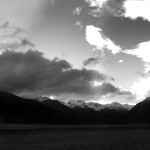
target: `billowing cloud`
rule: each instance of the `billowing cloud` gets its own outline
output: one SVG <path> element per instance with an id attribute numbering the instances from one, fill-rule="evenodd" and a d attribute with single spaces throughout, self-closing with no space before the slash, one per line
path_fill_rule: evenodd
<path id="1" fill-rule="evenodd" d="M 106 82 L 99 84 L 98 86 L 98 83 L 94 90 L 95 92 L 95 93 L 93 97 L 93 101 L 97 102 L 99 100 L 100 103 L 110 103 L 114 101 L 117 102 L 126 104 L 125 103 L 135 104 L 136 95 L 128 91 L 122 90 L 122 89 L 115 86 L 110 83 L 107 83 Z M 98 93 L 100 94 L 97 94 Z"/>
<path id="2" fill-rule="evenodd" d="M 41 91 L 58 93 L 60 92 L 64 93 L 65 92 L 75 92 L 79 93 L 86 92 L 86 89 L 88 94 L 89 90 L 85 87 L 89 87 L 89 83 L 94 80 L 101 81 L 106 80 L 107 76 L 103 74 L 98 73 L 97 71 L 84 69 L 82 70 L 72 69 L 70 64 L 67 61 L 63 60 L 55 59 L 51 60 L 44 58 L 42 53 L 37 51 L 32 51 L 30 50 L 25 53 L 19 52 L 7 51 L 3 52 L 0 56 L 0 84 L 1 88 L 7 89 L 8 90 L 17 92 L 26 91 L 30 91 L 32 92 L 37 90 Z"/>
<path id="3" fill-rule="evenodd" d="M 94 46 L 96 46 L 96 48 L 102 51 L 104 51 L 104 49 L 108 49 L 109 50 L 114 54 L 119 53 L 121 49 L 120 46 L 117 45 L 103 34 L 101 29 L 93 26 L 94 25 L 90 25 L 86 27 L 86 39 L 88 43 Z"/>
<path id="4" fill-rule="evenodd" d="M 150 1 L 148 0 L 126 0 L 123 7 L 124 7 L 125 11 L 124 16 L 127 17 L 131 18 L 132 19 L 143 18 L 145 20 L 150 21 L 150 16 L 149 11 Z"/>
<path id="5" fill-rule="evenodd" d="M 127 93 L 116 87 L 110 83 L 107 83 L 110 77 L 93 70 L 81 69 L 83 70 L 73 69 L 67 61 L 56 58 L 51 60 L 44 58 L 43 53 L 36 51 L 30 50 L 24 53 L 20 52 L 8 51 L 4 51 L 0 56 L 0 89 L 4 89 L 24 96 L 30 96 L 49 95 L 53 95 L 61 98 L 64 94 L 67 98 L 79 98 L 85 100 L 87 100 L 95 98 L 100 99 L 100 97 L 110 94 L 115 95 L 126 95 Z M 95 82 L 93 81 L 102 82 L 102 84 L 98 86 L 95 86 L 90 83 Z"/>
<path id="6" fill-rule="evenodd" d="M 103 52 L 107 49 L 108 50 L 112 53 L 115 54 L 120 53 L 124 53 L 130 55 L 132 55 L 140 59 L 145 63 L 144 66 L 145 66 L 144 70 L 144 74 L 149 72 L 150 68 L 150 53 L 149 49 L 150 45 L 150 41 L 143 42 L 139 44 L 133 49 L 126 50 L 122 50 L 121 47 L 118 46 L 108 38 L 106 37 L 102 34 L 102 30 L 93 26 L 87 26 L 87 29 L 86 38 L 89 43 L 90 44 L 96 46 L 96 48 Z M 150 92 L 149 87 L 148 85 L 150 84 L 149 81 L 149 77 L 143 78 L 139 77 L 131 86 L 131 89 L 135 95 L 137 95 L 138 101 L 139 99 L 141 100 L 149 96 Z M 125 62 L 122 60 L 117 61 L 120 63 Z M 144 90 L 143 88 L 144 86 Z"/>

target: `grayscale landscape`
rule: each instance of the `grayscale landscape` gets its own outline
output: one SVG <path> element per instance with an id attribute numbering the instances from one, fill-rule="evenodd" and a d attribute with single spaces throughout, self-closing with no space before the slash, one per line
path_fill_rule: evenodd
<path id="1" fill-rule="evenodd" d="M 0 150 L 150 150 L 150 0 L 0 0 Z"/>

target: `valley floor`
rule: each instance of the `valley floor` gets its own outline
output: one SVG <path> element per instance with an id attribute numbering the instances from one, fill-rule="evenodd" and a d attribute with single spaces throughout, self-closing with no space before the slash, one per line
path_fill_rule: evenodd
<path id="1" fill-rule="evenodd" d="M 96 125 L 90 126 L 86 125 L 82 126 L 56 125 L 48 126 L 36 125 L 0 125 L 0 150 L 57 150 L 150 150 L 150 126 L 133 126 L 135 125 L 129 126 L 100 126 Z"/>

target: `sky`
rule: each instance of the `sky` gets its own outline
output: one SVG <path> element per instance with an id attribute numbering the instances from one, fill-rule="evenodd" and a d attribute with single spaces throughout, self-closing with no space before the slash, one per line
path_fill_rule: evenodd
<path id="1" fill-rule="evenodd" d="M 81 100 L 102 103 L 102 104 L 114 102 L 135 104 L 143 100 L 150 95 L 150 49 L 150 14 L 149 10 L 150 0 L 29 0 L 0 0 L 0 89 L 9 91 L 21 96 L 30 97 L 34 98 L 42 95 L 61 100 L 66 102 L 70 100 Z"/>

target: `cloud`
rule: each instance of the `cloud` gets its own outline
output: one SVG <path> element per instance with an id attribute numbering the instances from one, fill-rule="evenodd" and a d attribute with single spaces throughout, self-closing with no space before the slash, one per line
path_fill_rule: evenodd
<path id="1" fill-rule="evenodd" d="M 150 77 L 144 77 L 146 78 L 141 77 L 139 78 L 135 81 L 131 87 L 132 92 L 136 94 L 137 96 L 137 100 L 140 101 L 150 96 L 150 86 L 149 88 L 150 82 Z"/>
<path id="2" fill-rule="evenodd" d="M 113 16 L 119 17 L 123 15 L 124 11 L 123 8 L 123 4 L 125 0 L 85 0 L 89 5 L 90 8 L 93 8 L 91 9 L 89 9 L 89 14 L 90 14 L 95 17 L 99 17 L 104 16 L 106 17 Z"/>
<path id="3" fill-rule="evenodd" d="M 99 101 L 101 103 L 110 103 L 116 101 L 114 102 L 124 103 L 124 104 L 126 103 L 135 104 L 136 95 L 129 91 L 122 90 L 122 89 L 115 86 L 110 83 L 105 82 L 101 84 L 100 84 L 97 86 L 96 87 L 94 91 L 95 91 L 95 95 L 94 98 L 96 98 L 92 100 L 96 101 L 94 102 Z M 98 93 L 100 94 L 97 94 Z"/>
<path id="4" fill-rule="evenodd" d="M 146 41 L 148 42 L 143 42 L 139 44 L 135 47 L 135 49 L 126 50 L 125 52 L 128 54 L 134 55 L 140 58 L 145 62 L 150 62 L 150 53 L 149 49 L 150 45 L 150 41 Z"/>
<path id="5" fill-rule="evenodd" d="M 122 63 L 124 62 L 124 60 L 120 60 L 117 62 Z"/>
<path id="6" fill-rule="evenodd" d="M 109 49 L 107 50 L 111 51 L 111 53 L 115 54 L 120 52 L 121 49 L 120 46 L 118 46 L 112 41 L 103 34 L 101 29 L 96 27 L 92 25 L 88 25 L 86 28 L 86 38 L 87 42 L 91 45 L 96 46 L 96 48 L 102 51 L 104 51 L 104 49 Z"/>
<path id="7" fill-rule="evenodd" d="M 103 7 L 103 5 L 109 0 L 84 0 L 88 3 L 90 3 L 88 4 L 92 7 L 99 7 L 99 8 Z"/>
<path id="8" fill-rule="evenodd" d="M 13 92 L 31 91 L 32 92 L 37 90 L 45 92 L 45 94 L 50 92 L 63 93 L 68 92 L 83 93 L 81 92 L 88 94 L 88 93 L 90 89 L 89 83 L 94 80 L 99 81 L 104 81 L 107 79 L 107 75 L 101 74 L 96 71 L 83 69 L 84 70 L 72 69 L 71 65 L 67 62 L 67 61 L 56 58 L 52 60 L 47 59 L 43 57 L 43 53 L 42 53 L 38 51 L 33 51 L 31 50 L 24 53 L 20 52 L 8 51 L 3 52 L 0 56 L 0 87 L 9 90 Z"/>
<path id="9" fill-rule="evenodd" d="M 150 41 L 146 41 L 148 42 L 143 42 L 139 44 L 133 49 L 125 50 L 124 52 L 130 55 L 136 56 L 137 57 L 141 59 L 145 64 L 145 72 L 144 70 L 145 73 L 149 71 L 150 69 L 150 53 L 149 49 L 150 45 Z"/>
<path id="10" fill-rule="evenodd" d="M 150 96 L 150 87 L 149 89 L 150 81 L 149 73 L 150 69 L 150 53 L 149 49 L 150 45 L 150 41 L 145 41 L 147 42 L 143 42 L 139 44 L 133 49 L 125 50 L 124 53 L 135 56 L 138 58 L 140 58 L 144 63 L 144 70 L 136 80 L 131 86 L 131 91 L 137 96 L 137 100 L 138 102 L 144 99 L 149 96 Z M 142 73 L 142 77 L 141 75 Z"/>
<path id="11" fill-rule="evenodd" d="M 24 96 L 30 96 L 35 97 L 41 95 L 46 95 L 48 96 L 53 95 L 61 98 L 66 95 L 66 99 L 68 98 L 79 99 L 87 100 L 95 98 L 100 99 L 100 97 L 110 94 L 117 95 L 122 93 L 122 95 L 126 94 L 122 90 L 107 82 L 111 78 L 106 75 L 98 72 L 94 70 L 80 69 L 82 70 L 73 69 L 67 61 L 56 58 L 51 60 L 45 58 L 42 53 L 38 51 L 34 51 L 30 50 L 24 53 L 20 52 L 8 51 L 8 50 L 3 52 L 0 56 L 0 89 L 4 89 L 17 94 Z M 95 82 L 93 81 L 102 82 L 102 84 L 98 86 L 94 86 L 90 83 Z"/>
<path id="12" fill-rule="evenodd" d="M 133 19 L 141 18 L 145 20 L 150 21 L 150 17 L 149 10 L 150 1 L 148 0 L 85 0 L 85 2 L 87 2 L 92 9 L 89 9 L 89 13 L 95 17 L 107 16 L 105 17 L 112 16 L 121 17 L 125 17 Z"/>
<path id="13" fill-rule="evenodd" d="M 78 23 L 77 21 L 75 25 L 80 28 L 78 29 L 81 30 L 82 30 L 83 26 L 81 22 L 79 20 Z"/>
<path id="14" fill-rule="evenodd" d="M 80 15 L 82 10 L 82 7 L 79 7 L 75 8 L 75 10 L 73 12 L 74 15 Z"/>
<path id="15" fill-rule="evenodd" d="M 99 82 L 99 84 L 90 84 L 93 86 L 91 90 L 93 91 L 89 93 L 91 94 L 81 95 L 77 95 L 71 94 L 69 95 L 71 96 L 67 96 L 64 94 L 60 95 L 60 99 L 59 96 L 58 97 L 59 99 L 63 100 L 70 100 L 70 97 L 74 100 L 79 100 L 90 101 L 102 103 L 106 104 L 107 103 L 111 103 L 115 101 L 115 102 L 124 103 L 136 104 L 135 103 L 136 96 L 132 93 L 128 91 L 125 91 L 117 87 L 110 83 L 106 82 Z"/>
<path id="16" fill-rule="evenodd" d="M 99 63 L 99 59 L 101 58 L 89 58 L 83 62 L 83 65 L 86 66 L 91 65 L 95 65 Z"/>
<path id="17" fill-rule="evenodd" d="M 148 0 L 126 0 L 123 6 L 125 10 L 124 17 L 127 17 L 132 19 L 143 18 L 145 20 L 150 21 L 150 16 L 149 11 L 150 1 Z"/>
<path id="18" fill-rule="evenodd" d="M 33 49 L 35 45 L 31 42 L 28 39 L 28 35 L 26 31 L 20 28 L 15 27 L 10 25 L 9 22 L 5 22 L 4 24 L 0 26 L 0 49 L 4 49 L 17 50 L 23 51 L 27 50 L 31 48 Z"/>
<path id="19" fill-rule="evenodd" d="M 100 103 L 104 104 L 108 103 L 117 102 L 123 104 L 129 104 L 134 105 L 138 102 L 140 102 L 135 99 L 137 99 L 136 95 L 132 94 L 134 93 L 129 92 L 129 93 L 125 91 L 125 93 L 124 91 L 121 95 L 117 94 L 116 95 L 114 94 L 110 94 L 106 96 L 102 96 L 101 101 L 100 99 Z"/>

